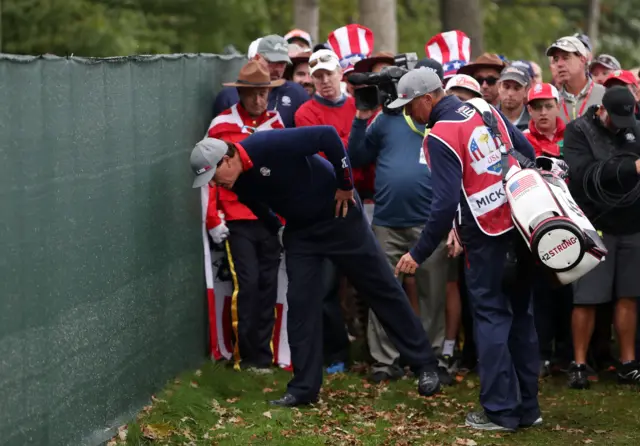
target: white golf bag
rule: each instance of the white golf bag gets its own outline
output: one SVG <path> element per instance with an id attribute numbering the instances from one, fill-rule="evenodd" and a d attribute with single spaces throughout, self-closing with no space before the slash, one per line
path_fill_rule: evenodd
<path id="1" fill-rule="evenodd" d="M 553 272 L 560 284 L 568 284 L 578 279 L 593 269 L 603 260 L 607 252 L 602 240 L 593 226 L 573 199 L 564 180 L 551 171 L 512 167 L 506 176 L 505 191 L 511 210 L 514 224 L 525 240 L 536 260 Z"/>
<path id="2" fill-rule="evenodd" d="M 573 199 L 565 182 L 567 167 L 563 161 L 539 156 L 536 164 L 512 149 L 507 150 L 502 140 L 495 116 L 490 105 L 479 97 L 468 101 L 481 115 L 502 155 L 504 170 L 508 165 L 508 157 L 513 156 L 523 168 L 513 166 L 505 175 L 503 169 L 506 196 L 510 205 L 513 222 L 527 244 L 535 259 L 552 273 L 558 283 L 564 285 L 575 281 L 590 271 L 603 261 L 607 251 L 602 240 L 593 226 Z"/>

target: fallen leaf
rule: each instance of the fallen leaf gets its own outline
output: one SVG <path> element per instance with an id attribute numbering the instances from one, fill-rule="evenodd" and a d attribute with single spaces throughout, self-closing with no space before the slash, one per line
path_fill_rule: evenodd
<path id="1" fill-rule="evenodd" d="M 593 440 L 589 439 L 585 439 L 584 438 L 583 443 L 588 444 L 593 443 Z"/>
<path id="2" fill-rule="evenodd" d="M 605 430 L 595 430 L 593 431 L 597 434 L 603 434 L 608 432 Z"/>
<path id="3" fill-rule="evenodd" d="M 269 393 L 274 392 L 274 389 L 270 388 L 264 388 L 263 391 L 263 393 Z"/>
<path id="4" fill-rule="evenodd" d="M 107 446 L 117 446 L 117 441 L 115 439 L 111 439 L 108 443 L 107 441 Z"/>
<path id="5" fill-rule="evenodd" d="M 226 402 L 232 404 L 237 402 L 238 400 L 239 402 L 239 398 L 235 397 L 236 398 L 230 398 L 226 400 Z"/>
<path id="6" fill-rule="evenodd" d="M 272 419 L 272 415 L 270 411 L 266 411 L 268 412 L 264 412 L 262 415 L 270 419 Z"/>
<path id="7" fill-rule="evenodd" d="M 477 444 L 478 443 L 471 439 L 468 439 L 456 438 L 455 445 L 470 446 L 476 446 Z"/>
<path id="8" fill-rule="evenodd" d="M 474 383 L 472 380 L 468 380 L 466 384 L 468 388 L 472 389 L 476 387 L 475 381 Z"/>
<path id="9" fill-rule="evenodd" d="M 195 375 L 199 377 L 202 375 L 202 371 L 200 370 L 196 370 Z"/>
<path id="10" fill-rule="evenodd" d="M 198 388 L 199 387 L 197 382 L 192 381 L 191 383 L 190 381 L 190 386 L 194 388 Z"/>
<path id="11" fill-rule="evenodd" d="M 162 439 L 166 438 L 171 435 L 171 429 L 169 425 L 163 424 L 149 424 L 143 426 L 142 432 L 144 437 L 151 440 Z"/>

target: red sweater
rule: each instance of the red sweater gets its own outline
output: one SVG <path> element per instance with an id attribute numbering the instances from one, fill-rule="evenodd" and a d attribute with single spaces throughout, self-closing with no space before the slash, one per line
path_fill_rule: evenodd
<path id="1" fill-rule="evenodd" d="M 522 132 L 534 148 L 536 157 L 541 156 L 562 157 L 562 142 L 564 138 L 564 133 L 566 125 L 562 119 L 558 117 L 556 120 L 556 130 L 553 139 L 539 132 L 534 123 L 533 120 L 530 120 L 528 129 Z"/>
<path id="2" fill-rule="evenodd" d="M 352 96 L 334 103 L 315 94 L 311 100 L 304 103 L 297 111 L 295 115 L 295 122 L 297 127 L 322 125 L 329 125 L 334 127 L 337 131 L 346 149 L 348 149 L 348 141 L 350 132 L 356 112 L 355 100 Z M 373 174 L 375 167 L 374 165 L 353 170 L 354 184 L 357 190 L 361 192 L 368 191 L 373 192 L 374 179 Z M 325 156 L 321 152 L 320 156 Z"/>
<path id="3" fill-rule="evenodd" d="M 284 125 L 278 112 L 270 110 L 265 111 L 261 116 L 255 119 L 248 114 L 241 104 L 237 103 L 214 118 L 209 127 L 208 136 L 237 144 L 255 132 L 276 129 L 283 129 Z M 207 229 L 211 229 L 222 223 L 217 211 L 223 211 L 226 221 L 237 220 L 256 220 L 257 218 L 245 205 L 239 202 L 235 193 L 223 188 L 210 186 L 206 223 Z"/>

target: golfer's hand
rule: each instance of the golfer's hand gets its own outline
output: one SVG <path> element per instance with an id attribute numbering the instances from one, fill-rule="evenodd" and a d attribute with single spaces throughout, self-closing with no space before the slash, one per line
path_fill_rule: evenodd
<path id="1" fill-rule="evenodd" d="M 448 253 L 449 257 L 456 257 L 460 255 L 463 251 L 457 236 L 455 229 L 452 229 L 449 234 L 447 241 Z"/>
<path id="2" fill-rule="evenodd" d="M 419 266 L 409 253 L 405 253 L 401 258 L 396 266 L 395 271 L 395 276 L 398 277 L 400 273 L 409 274 L 414 274 Z"/>
<path id="3" fill-rule="evenodd" d="M 347 214 L 350 205 L 355 205 L 356 203 L 354 196 L 354 191 L 352 190 L 347 191 L 339 189 L 336 191 L 335 198 L 336 203 L 335 212 L 335 217 L 341 217 L 339 216 L 345 217 Z"/>

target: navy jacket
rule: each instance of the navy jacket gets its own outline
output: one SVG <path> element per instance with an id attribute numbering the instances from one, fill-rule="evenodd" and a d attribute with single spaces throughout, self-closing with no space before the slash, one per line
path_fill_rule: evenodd
<path id="1" fill-rule="evenodd" d="M 294 115 L 300 106 L 310 98 L 305 89 L 300 85 L 291 81 L 287 81 L 282 86 L 272 89 L 269 94 L 267 110 L 274 110 L 278 111 L 286 128 L 290 128 L 295 127 Z M 236 104 L 239 100 L 237 89 L 234 87 L 225 87 L 220 91 L 216 97 L 213 108 L 213 116 L 215 117 L 223 111 Z"/>
<path id="2" fill-rule="evenodd" d="M 438 139 L 429 135 L 427 141 L 431 166 L 431 184 L 433 197 L 432 199 L 430 216 L 418 242 L 410 251 L 412 257 L 418 264 L 422 263 L 429 257 L 451 229 L 461 197 L 462 167 L 457 156 Z M 468 118 L 456 111 L 463 104 L 456 96 L 447 96 L 437 103 L 431 113 L 429 127 L 433 127 L 437 121 L 443 120 L 450 121 L 461 121 Z M 514 149 L 533 161 L 535 157 L 534 149 L 523 134 L 517 129 L 502 115 L 504 121 L 508 129 L 510 137 L 514 145 Z M 466 204 L 463 202 L 463 211 Z"/>
<path id="3" fill-rule="evenodd" d="M 348 152 L 354 169 L 375 162 L 375 203 L 372 223 L 377 226 L 396 228 L 404 228 L 424 225 L 428 218 L 431 205 L 431 174 L 422 150 L 423 136 L 410 128 L 404 116 L 380 113 L 367 127 L 367 120 L 354 118 L 348 142 Z M 424 133 L 425 125 L 416 125 L 416 130 Z"/>
<path id="4" fill-rule="evenodd" d="M 249 207 L 272 231 L 276 232 L 282 226 L 275 213 L 285 218 L 287 227 L 296 228 L 311 226 L 323 220 L 334 218 L 335 212 L 334 200 L 337 189 L 353 190 L 353 181 L 350 162 L 343 144 L 334 128 L 330 126 L 315 126 L 255 133 L 239 143 L 252 161 L 253 167 L 243 172 L 231 190 L 238 195 L 239 200 Z M 328 159 L 322 158 L 317 152 L 323 152 Z"/>

